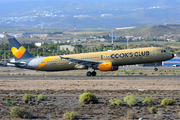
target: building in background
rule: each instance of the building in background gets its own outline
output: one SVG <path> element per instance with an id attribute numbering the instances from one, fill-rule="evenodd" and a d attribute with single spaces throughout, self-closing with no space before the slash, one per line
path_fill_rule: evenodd
<path id="1" fill-rule="evenodd" d="M 35 43 L 35 46 L 41 47 L 42 43 Z"/>
<path id="2" fill-rule="evenodd" d="M 179 67 L 180 65 L 180 57 L 174 57 L 173 59 L 166 61 L 162 62 L 162 66 L 167 67 Z"/>
<path id="3" fill-rule="evenodd" d="M 5 35 L 4 34 L 0 34 L 0 38 L 5 38 Z"/>
<path id="4" fill-rule="evenodd" d="M 72 52 L 75 47 L 70 45 L 61 45 L 60 48 L 60 50 L 66 50 L 67 47 L 68 49 L 68 50 Z"/>
<path id="5" fill-rule="evenodd" d="M 14 34 L 14 37 L 17 38 L 22 38 L 23 36 L 23 34 L 22 33 L 21 33 Z"/>

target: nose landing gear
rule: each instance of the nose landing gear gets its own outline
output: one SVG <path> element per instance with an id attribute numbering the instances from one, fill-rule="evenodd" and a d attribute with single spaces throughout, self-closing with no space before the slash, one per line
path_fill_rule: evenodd
<path id="1" fill-rule="evenodd" d="M 158 71 L 158 68 L 154 68 L 155 71 Z"/>
<path id="2" fill-rule="evenodd" d="M 155 63 L 154 66 L 155 67 L 154 70 L 157 71 L 158 71 L 158 68 L 156 68 L 157 63 Z"/>

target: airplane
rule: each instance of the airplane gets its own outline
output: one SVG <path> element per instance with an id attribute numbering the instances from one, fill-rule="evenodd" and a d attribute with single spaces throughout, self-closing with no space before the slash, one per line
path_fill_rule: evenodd
<path id="1" fill-rule="evenodd" d="M 43 57 L 35 57 L 30 54 L 14 37 L 9 36 L 8 39 L 11 49 L 12 54 L 14 55 L 14 59 L 11 59 L 9 63 L 15 65 L 15 67 L 17 67 L 27 69 L 43 71 L 62 71 L 69 70 L 82 69 L 86 69 L 89 71 L 85 74 L 88 76 L 96 76 L 96 70 L 103 71 L 114 71 L 118 70 L 119 66 L 126 65 L 130 65 L 148 63 L 155 63 L 154 70 L 157 71 L 156 64 L 158 62 L 169 60 L 175 57 L 175 54 L 173 54 L 169 52 L 163 48 L 156 47 L 152 47 L 133 49 L 116 50 L 112 51 L 108 51 L 89 53 L 76 54 L 64 55 L 53 56 Z M 93 70 L 92 72 L 90 71 Z"/>

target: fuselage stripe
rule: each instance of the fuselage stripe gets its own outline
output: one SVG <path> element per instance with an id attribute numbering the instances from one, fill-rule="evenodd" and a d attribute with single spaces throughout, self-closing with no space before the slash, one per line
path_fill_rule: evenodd
<path id="1" fill-rule="evenodd" d="M 53 57 L 54 56 L 50 56 L 50 57 L 45 58 L 35 70 L 37 70 L 41 68 L 47 64 Z"/>

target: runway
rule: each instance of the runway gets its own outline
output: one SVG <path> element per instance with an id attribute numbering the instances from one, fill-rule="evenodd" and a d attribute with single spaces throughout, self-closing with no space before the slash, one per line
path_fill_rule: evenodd
<path id="1" fill-rule="evenodd" d="M 171 79 L 175 78 L 174 79 L 176 78 L 180 78 L 180 76 L 97 76 L 99 75 L 95 76 L 88 77 L 86 76 L 56 76 L 58 75 L 52 76 L 45 76 L 47 75 L 42 76 L 38 76 L 34 75 L 30 76 L 23 75 L 25 76 L 15 76 L 11 75 L 13 76 L 0 76 L 0 79 L 19 79 L 17 78 L 24 79 L 73 79 L 71 80 L 76 79 L 120 79 L 127 78 L 125 79 L 130 78 L 136 79 L 137 77 L 137 79 L 140 78 L 149 78 L 153 79 L 154 78 L 156 79 L 165 78 L 163 79 L 167 78 L 165 79 L 170 78 L 168 79 L 173 78 Z"/>
<path id="2" fill-rule="evenodd" d="M 180 95 L 134 95 L 132 96 L 139 97 L 145 97 L 149 96 L 158 97 L 180 97 Z M 78 97 L 81 95 L 45 95 L 48 97 Z M 98 97 L 125 97 L 128 95 L 95 95 Z M 19 94 L 14 95 L 8 94 L 9 95 L 5 94 L 7 95 L 3 94 L 0 96 L 2 97 L 12 96 L 23 97 L 24 95 L 25 94 L 21 94 L 17 95 Z M 33 95 L 34 97 L 38 97 L 40 95 Z"/>

